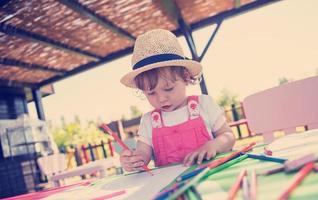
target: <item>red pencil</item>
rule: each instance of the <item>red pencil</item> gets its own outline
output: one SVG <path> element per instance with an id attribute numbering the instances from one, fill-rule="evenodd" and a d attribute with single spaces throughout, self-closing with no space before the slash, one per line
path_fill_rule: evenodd
<path id="1" fill-rule="evenodd" d="M 290 194 L 301 182 L 314 168 L 315 167 L 314 163 L 308 163 L 295 175 L 291 183 L 284 191 L 281 195 L 280 194 L 279 200 L 284 200 L 288 199 L 288 198 Z"/>
<path id="2" fill-rule="evenodd" d="M 124 190 L 119 191 L 115 192 L 105 195 L 92 199 L 93 200 L 101 200 L 110 199 L 112 198 L 126 193 L 126 191 Z"/>
<path id="3" fill-rule="evenodd" d="M 223 163 L 228 161 L 241 154 L 241 153 L 245 153 L 251 150 L 256 143 L 254 142 L 252 142 L 252 143 L 236 151 L 225 157 L 221 158 L 218 160 L 217 161 L 219 162 L 214 164 L 213 162 L 207 167 L 212 168 L 213 168 L 219 165 L 217 164 L 219 163 L 223 164 Z"/>
<path id="4" fill-rule="evenodd" d="M 105 124 L 101 124 L 100 128 L 106 133 L 110 134 L 121 147 L 126 150 L 129 150 L 129 147 L 124 143 L 123 142 L 117 135 L 118 134 L 116 134 Z M 143 165 L 143 169 L 153 176 L 153 174 L 150 170 L 146 165 Z"/>
<path id="5" fill-rule="evenodd" d="M 243 178 L 243 177 L 247 175 L 247 172 L 244 168 L 244 170 L 242 170 L 237 178 L 236 182 L 233 184 L 229 192 L 228 200 L 233 200 L 235 197 L 241 185 Z"/>

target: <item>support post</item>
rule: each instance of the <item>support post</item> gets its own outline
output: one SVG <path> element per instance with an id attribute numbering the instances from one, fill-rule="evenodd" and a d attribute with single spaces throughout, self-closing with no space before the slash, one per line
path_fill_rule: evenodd
<path id="1" fill-rule="evenodd" d="M 178 21 L 180 26 L 180 28 L 184 35 L 191 52 L 192 56 L 192 59 L 197 61 L 200 62 L 199 57 L 197 53 L 195 44 L 192 36 L 192 32 L 189 26 L 185 23 L 183 19 L 179 19 Z M 203 74 L 202 73 L 201 78 L 200 85 L 202 95 L 203 94 L 208 94 L 208 93 L 205 82 Z"/>
<path id="2" fill-rule="evenodd" d="M 38 119 L 45 121 L 45 117 L 42 103 L 42 97 L 40 89 L 34 89 L 32 90 L 33 98 L 35 103 Z"/>

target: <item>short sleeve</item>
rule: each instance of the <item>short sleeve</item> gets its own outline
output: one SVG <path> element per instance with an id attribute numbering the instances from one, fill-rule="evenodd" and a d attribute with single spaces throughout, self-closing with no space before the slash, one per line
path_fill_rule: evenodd
<path id="1" fill-rule="evenodd" d="M 203 109 L 207 116 L 207 119 L 206 119 L 211 126 L 212 130 L 215 130 L 215 126 L 218 120 L 219 119 L 221 118 L 222 119 L 224 115 L 224 111 L 223 110 L 214 100 L 211 96 L 207 95 L 201 95 L 199 100 L 201 105 L 202 105 L 202 109 Z"/>
<path id="2" fill-rule="evenodd" d="M 151 117 L 150 112 L 144 114 L 141 119 L 139 128 L 138 133 L 137 141 L 140 141 L 145 143 L 149 145 L 150 146 L 152 146 L 152 134 Z"/>

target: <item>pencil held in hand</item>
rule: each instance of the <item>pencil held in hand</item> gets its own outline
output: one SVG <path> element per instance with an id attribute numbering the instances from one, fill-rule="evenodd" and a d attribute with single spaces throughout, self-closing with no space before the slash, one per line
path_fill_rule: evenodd
<path id="1" fill-rule="evenodd" d="M 109 134 L 114 138 L 114 139 L 122 148 L 126 150 L 130 150 L 128 146 L 116 135 L 118 134 L 115 134 L 106 124 L 102 124 L 101 123 L 100 128 L 104 133 Z M 143 165 L 143 169 L 153 176 L 154 175 L 146 165 Z"/>

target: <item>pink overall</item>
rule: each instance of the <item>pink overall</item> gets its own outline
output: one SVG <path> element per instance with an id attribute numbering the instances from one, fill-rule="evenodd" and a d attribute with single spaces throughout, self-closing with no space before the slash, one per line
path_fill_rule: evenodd
<path id="1" fill-rule="evenodd" d="M 189 113 L 189 117 L 188 121 L 182 123 L 174 126 L 165 126 L 162 119 L 160 110 L 155 110 L 151 113 L 152 119 L 152 140 L 154 148 L 155 162 L 155 166 L 163 166 L 174 163 L 178 163 L 182 162 L 186 155 L 191 152 L 195 150 L 205 143 L 209 140 L 211 140 L 211 134 L 208 132 L 203 119 L 201 117 L 199 111 L 198 96 L 189 96 L 187 106 Z"/>

